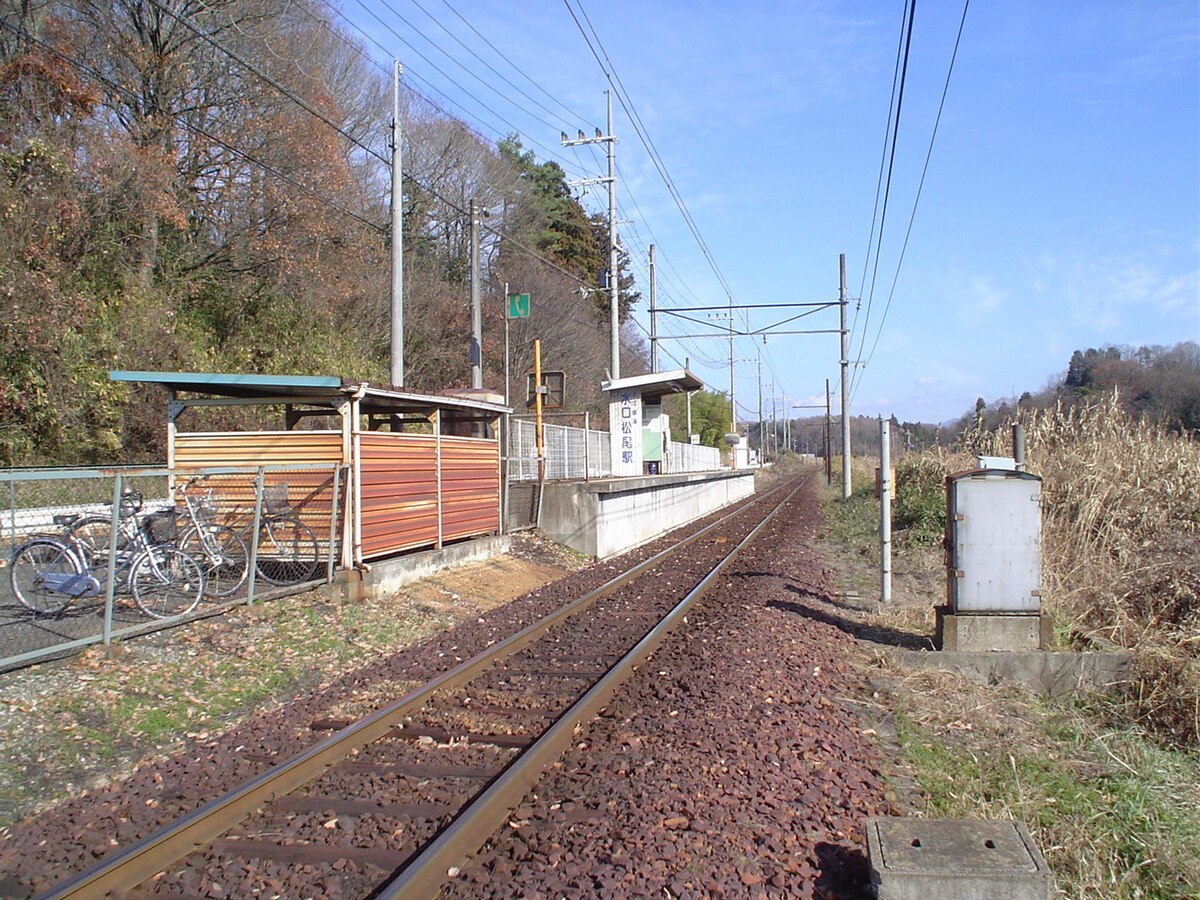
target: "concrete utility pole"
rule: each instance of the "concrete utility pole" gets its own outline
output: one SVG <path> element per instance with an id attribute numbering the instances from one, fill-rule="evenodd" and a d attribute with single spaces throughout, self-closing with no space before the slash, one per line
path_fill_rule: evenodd
<path id="1" fill-rule="evenodd" d="M 758 410 L 758 418 L 759 458 L 760 466 L 765 460 L 765 452 L 763 428 L 763 408 L 762 387 L 761 364 L 761 350 L 758 350 L 757 363 Z"/>
<path id="2" fill-rule="evenodd" d="M 685 412 L 687 439 L 687 443 L 691 443 L 692 426 L 691 403 L 692 391 L 685 391 Z M 690 369 L 690 357 L 685 357 L 685 370 Z"/>
<path id="3" fill-rule="evenodd" d="M 842 477 L 842 499 L 849 499 L 852 491 L 851 478 L 851 464 L 849 397 L 848 375 L 849 371 L 849 334 L 847 326 L 847 314 L 848 300 L 846 290 L 846 277 L 845 254 L 840 254 L 839 261 L 840 352 L 841 382 Z"/>
<path id="4" fill-rule="evenodd" d="M 394 60 L 393 83 L 393 117 L 391 133 L 392 149 L 391 178 L 391 254 L 390 383 L 396 387 L 402 387 L 404 382 L 403 321 L 403 213 L 401 135 L 399 88 L 402 66 L 398 60 Z"/>
<path id="5" fill-rule="evenodd" d="M 825 393 L 826 399 L 825 418 L 823 432 L 823 452 L 827 482 L 827 486 L 831 485 L 832 475 L 831 450 L 832 441 L 831 434 L 831 396 L 829 379 L 825 379 Z"/>
<path id="6" fill-rule="evenodd" d="M 657 317 L 656 292 L 656 275 L 655 246 L 652 242 L 648 247 L 649 259 L 649 306 L 650 328 L 651 370 L 654 374 L 659 371 L 658 360 Z"/>
<path id="7" fill-rule="evenodd" d="M 891 447 L 890 420 L 880 417 L 880 540 L 881 562 L 881 585 L 880 600 L 885 603 L 891 601 L 892 575 L 891 567 L 892 561 L 891 516 L 892 493 L 893 489 L 891 474 Z"/>
<path id="8" fill-rule="evenodd" d="M 561 132 L 561 146 L 569 147 L 598 143 L 607 143 L 607 155 L 608 173 L 606 178 L 581 179 L 567 182 L 570 187 L 601 183 L 608 185 L 609 264 L 608 290 L 610 299 L 610 340 L 611 344 L 610 375 L 613 380 L 620 378 L 619 337 L 619 295 L 618 250 L 616 223 L 615 135 L 613 131 L 613 119 L 611 91 L 606 91 L 607 109 L 607 134 L 602 135 L 597 127 L 594 137 L 587 137 L 579 130 L 577 139 L 569 139 L 565 132 Z"/>
<path id="9" fill-rule="evenodd" d="M 610 324 L 611 334 L 611 366 L 613 379 L 620 378 L 619 313 L 619 283 L 616 214 L 615 136 L 614 135 L 611 91 L 606 91 L 607 107 L 607 127 L 608 197 L 609 255 Z"/>
<path id="10" fill-rule="evenodd" d="M 482 388 L 481 325 L 480 257 L 480 228 L 478 211 L 476 201 L 472 198 L 469 202 L 470 230 L 470 258 L 472 330 L 470 348 L 471 385 L 476 389 Z"/>

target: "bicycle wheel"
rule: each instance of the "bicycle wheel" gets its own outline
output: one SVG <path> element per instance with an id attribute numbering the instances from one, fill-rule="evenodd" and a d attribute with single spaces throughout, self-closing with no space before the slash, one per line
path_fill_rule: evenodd
<path id="1" fill-rule="evenodd" d="M 73 598 L 70 590 L 61 590 L 71 586 L 63 581 L 73 576 L 83 576 L 83 570 L 79 561 L 64 544 L 54 540 L 39 539 L 25 543 L 14 552 L 9 567 L 9 577 L 13 593 L 20 603 L 36 615 L 49 616 L 62 612 Z"/>
<path id="2" fill-rule="evenodd" d="M 210 597 L 226 597 L 235 593 L 245 581 L 248 571 L 248 551 L 245 543 L 237 533 L 227 526 L 207 523 L 200 528 L 192 527 L 180 539 L 179 548 L 199 563 L 204 575 L 204 594 Z"/>
<path id="3" fill-rule="evenodd" d="M 316 537 L 309 527 L 297 519 L 273 516 L 264 518 L 260 526 L 256 565 L 257 576 L 272 584 L 281 586 L 301 583 L 314 579 L 320 562 L 320 551 Z"/>
<path id="4" fill-rule="evenodd" d="M 174 547 L 163 545 L 152 545 L 140 553 L 132 562 L 129 574 L 129 584 L 136 605 L 147 615 L 156 618 L 166 618 L 185 614 L 193 610 L 200 601 L 204 588 L 203 574 L 200 565 L 190 556 Z"/>
<path id="5" fill-rule="evenodd" d="M 112 529 L 111 517 L 96 515 L 79 517 L 70 527 L 67 533 L 67 538 L 76 541 L 89 566 L 106 565 Z M 118 550 L 126 543 L 125 536 L 118 531 Z"/>

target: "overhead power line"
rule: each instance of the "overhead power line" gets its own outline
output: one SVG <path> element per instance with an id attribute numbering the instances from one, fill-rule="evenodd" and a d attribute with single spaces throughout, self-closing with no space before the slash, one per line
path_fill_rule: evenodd
<path id="1" fill-rule="evenodd" d="M 641 142 L 647 151 L 653 164 L 658 172 L 714 274 L 732 303 L 733 292 L 720 269 L 705 240 L 655 146 L 603 45 L 584 9 L 581 0 L 574 0 L 589 27 L 585 29 L 569 0 L 564 0 L 567 9 L 630 120 Z"/>
<path id="2" fill-rule="evenodd" d="M 900 72 L 893 117 L 890 124 L 891 140 L 882 204 L 878 220 L 878 228 L 870 290 L 867 294 L 867 308 L 861 333 L 857 358 L 861 360 L 866 331 L 870 323 L 875 283 L 877 276 L 890 194 L 903 101 L 915 14 L 916 0 L 909 0 L 906 11 L 906 24 L 902 43 Z"/>
<path id="3" fill-rule="evenodd" d="M 926 154 L 922 171 L 900 254 L 886 304 L 871 348 L 863 365 L 864 370 L 870 362 L 878 345 L 893 300 L 901 269 L 905 256 L 922 193 L 950 84 L 969 6 L 970 0 L 964 0 L 964 5 L 934 124 Z"/>

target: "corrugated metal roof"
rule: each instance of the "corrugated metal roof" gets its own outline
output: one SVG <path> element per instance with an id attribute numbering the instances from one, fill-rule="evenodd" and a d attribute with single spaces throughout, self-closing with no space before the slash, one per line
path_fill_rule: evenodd
<path id="1" fill-rule="evenodd" d="M 156 384 L 168 389 L 217 397 L 260 399 L 265 403 L 314 402 L 341 400 L 345 395 L 360 394 L 362 412 L 369 414 L 385 414 L 441 408 L 472 413 L 488 413 L 498 415 L 511 411 L 507 406 L 464 397 L 420 394 L 389 388 L 374 387 L 364 382 L 348 382 L 336 376 L 269 375 L 217 373 L 137 371 L 114 370 L 108 373 L 111 381 Z"/>
<path id="2" fill-rule="evenodd" d="M 644 395 L 659 395 L 700 390 L 705 386 L 697 377 L 685 369 L 678 369 L 665 372 L 652 373 L 609 381 L 601 384 L 601 390 L 608 391 L 636 389 Z"/>
<path id="3" fill-rule="evenodd" d="M 248 397 L 282 397 L 340 392 L 343 380 L 334 376 L 268 375 L 183 372 L 168 372 L 116 370 L 109 372 L 110 380 L 117 382 L 134 382 L 158 384 L 171 389 L 221 396 Z"/>

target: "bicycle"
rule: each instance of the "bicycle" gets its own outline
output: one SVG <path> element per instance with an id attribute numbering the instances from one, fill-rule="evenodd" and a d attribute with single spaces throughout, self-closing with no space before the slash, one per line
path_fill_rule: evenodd
<path id="1" fill-rule="evenodd" d="M 169 518 L 161 511 L 145 516 L 140 524 L 137 519 L 142 500 L 140 492 L 133 490 L 122 493 L 118 510 L 119 529 L 113 573 L 107 572 L 109 543 L 100 549 L 74 533 L 81 518 L 100 519 L 96 517 L 55 516 L 55 523 L 64 527 L 62 539 L 42 536 L 27 541 L 14 550 L 9 567 L 10 585 L 18 601 L 37 616 L 52 616 L 61 613 L 74 599 L 99 596 L 111 574 L 125 573 L 119 587 L 129 592 L 138 608 L 152 618 L 166 618 L 190 613 L 200 601 L 204 591 L 203 572 L 196 561 L 163 536 L 174 529 L 173 509 Z"/>
<path id="2" fill-rule="evenodd" d="M 180 538 L 180 546 L 198 558 L 206 568 L 206 578 L 214 574 L 220 587 L 205 590 L 209 596 L 226 596 L 240 587 L 248 570 L 248 558 L 237 571 L 237 565 L 253 539 L 251 522 L 244 522 L 245 510 L 219 518 L 211 487 L 189 501 L 195 484 L 208 476 L 194 476 L 183 487 L 185 502 L 192 524 Z M 288 586 L 314 580 L 321 561 L 320 545 L 313 530 L 293 514 L 288 499 L 288 484 L 267 485 L 263 491 L 263 507 L 258 533 L 255 571 L 258 579 L 275 586 Z M 108 517 L 88 516 L 79 520 L 74 533 L 89 546 L 107 548 L 111 525 Z M 203 556 L 194 550 L 201 543 L 207 544 Z"/>
<path id="3" fill-rule="evenodd" d="M 182 501 L 183 514 L 190 523 L 178 536 L 176 543 L 179 549 L 200 563 L 204 576 L 204 595 L 213 598 L 227 597 L 235 593 L 245 581 L 248 571 L 248 552 L 246 544 L 233 529 L 213 521 L 215 514 L 212 488 L 197 492 L 195 486 L 209 477 L 197 475 L 174 489 Z M 110 538 L 111 518 L 102 516 L 85 516 L 75 519 L 70 531 L 90 553 L 107 553 Z M 158 511 L 164 514 L 172 508 Z"/>
<path id="4" fill-rule="evenodd" d="M 279 586 L 298 584 L 315 579 L 321 558 L 320 547 L 313 530 L 293 514 L 288 499 L 288 484 L 277 484 L 263 487 L 263 513 L 260 520 L 256 561 L 256 574 L 266 582 Z M 245 533 L 249 532 L 253 526 L 248 526 Z"/>

